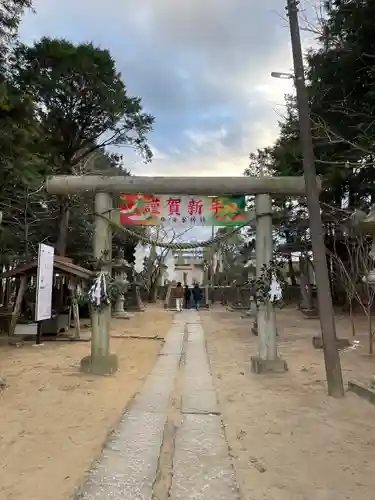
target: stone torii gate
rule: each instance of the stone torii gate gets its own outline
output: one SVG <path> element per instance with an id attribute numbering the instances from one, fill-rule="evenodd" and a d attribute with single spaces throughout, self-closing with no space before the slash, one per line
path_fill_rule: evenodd
<path id="1" fill-rule="evenodd" d="M 303 177 L 196 177 L 143 177 L 121 176 L 112 177 L 98 176 L 52 176 L 47 179 L 46 188 L 48 193 L 58 195 L 66 195 L 88 192 L 95 192 L 95 232 L 93 250 L 94 256 L 100 263 L 102 272 L 110 274 L 112 270 L 112 226 L 106 218 L 119 221 L 113 208 L 112 195 L 123 193 L 135 194 L 140 193 L 209 196 L 232 195 L 256 195 L 256 219 L 257 223 L 256 244 L 257 275 L 259 275 L 261 268 L 272 260 L 273 247 L 272 228 L 272 202 L 271 195 L 280 195 L 301 196 L 305 195 L 305 181 Z M 81 359 L 81 371 L 98 374 L 111 374 L 117 371 L 117 357 L 110 353 L 109 338 L 109 327 L 111 315 L 111 306 L 107 305 L 101 309 L 92 311 L 92 330 L 91 355 Z M 276 329 L 274 311 L 260 318 L 258 337 L 259 346 L 257 355 L 252 358 L 252 370 L 258 373 L 287 370 L 286 363 L 277 356 Z"/>

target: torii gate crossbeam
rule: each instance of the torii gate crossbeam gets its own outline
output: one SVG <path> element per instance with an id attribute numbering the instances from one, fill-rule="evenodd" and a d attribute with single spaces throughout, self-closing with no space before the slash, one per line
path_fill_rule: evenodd
<path id="1" fill-rule="evenodd" d="M 139 193 L 184 195 L 200 195 L 204 196 L 235 195 L 277 194 L 301 196 L 305 196 L 305 182 L 304 177 L 267 177 L 257 178 L 248 176 L 236 177 L 154 177 L 132 176 L 114 176 L 110 177 L 92 175 L 94 176 L 53 176 L 47 178 L 46 188 L 49 193 L 59 195 L 64 195 L 90 191 L 95 192 L 127 193 L 132 194 Z M 318 179 L 320 187 L 322 182 Z"/>

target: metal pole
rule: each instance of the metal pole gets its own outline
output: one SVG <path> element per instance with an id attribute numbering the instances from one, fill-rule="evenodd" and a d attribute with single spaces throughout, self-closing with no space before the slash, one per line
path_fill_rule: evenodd
<path id="1" fill-rule="evenodd" d="M 305 84 L 303 60 L 298 17 L 298 0 L 287 0 L 287 9 L 289 18 L 291 41 L 293 55 L 295 82 L 299 117 L 300 137 L 303 154 L 303 163 L 307 202 L 309 213 L 310 229 L 316 279 L 320 320 L 323 344 L 326 374 L 329 396 L 344 397 L 344 391 L 339 354 L 337 347 L 334 315 L 327 264 L 319 201 L 319 191 L 316 180 L 315 160 L 310 122 L 310 113 L 308 97 Z"/>

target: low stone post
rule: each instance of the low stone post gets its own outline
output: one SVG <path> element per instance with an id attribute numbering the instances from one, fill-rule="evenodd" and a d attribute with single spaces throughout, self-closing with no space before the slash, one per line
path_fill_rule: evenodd
<path id="1" fill-rule="evenodd" d="M 285 372 L 287 368 L 286 362 L 278 357 L 277 348 L 277 335 L 275 309 L 270 299 L 264 304 L 258 304 L 257 311 L 258 355 L 251 358 L 251 363 L 252 371 L 256 373 L 279 372 Z M 268 265 L 272 259 L 273 255 L 272 220 L 272 203 L 271 196 L 266 194 L 256 195 L 256 218 L 257 222 L 256 231 L 256 271 L 257 277 L 260 277 L 263 265 Z"/>
<path id="2" fill-rule="evenodd" d="M 91 355 L 84 357 L 81 361 L 81 371 L 87 373 L 91 373 L 104 375 L 111 374 L 117 371 L 117 356 L 109 353 L 109 348 L 111 309 L 111 304 L 103 304 L 100 309 L 93 308 L 91 312 L 92 335 L 91 336 Z M 112 208 L 112 199 L 111 194 L 104 192 L 97 192 L 95 195 L 95 212 L 104 216 L 96 215 L 95 219 L 94 250 L 94 257 L 96 261 L 101 263 L 101 267 L 100 271 L 107 276 L 111 276 L 112 266 L 112 232 L 110 224 L 105 218 L 109 218 Z"/>

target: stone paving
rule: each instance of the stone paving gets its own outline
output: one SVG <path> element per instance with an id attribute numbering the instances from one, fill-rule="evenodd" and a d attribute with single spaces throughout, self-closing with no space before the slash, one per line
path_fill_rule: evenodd
<path id="1" fill-rule="evenodd" d="M 168 500 L 239 500 L 239 496 L 234 471 L 228 455 L 228 450 L 205 346 L 204 334 L 198 312 L 185 311 L 176 315 L 157 362 L 145 382 L 141 391 L 124 414 L 120 424 L 108 441 L 100 458 L 89 473 L 87 480 L 76 498 L 84 500 Z M 158 478 L 162 475 L 161 451 L 165 437 L 172 396 L 177 394 L 180 399 L 179 422 L 173 438 L 174 447 L 170 450 L 171 479 L 164 492 L 155 496 L 154 487 Z"/>

